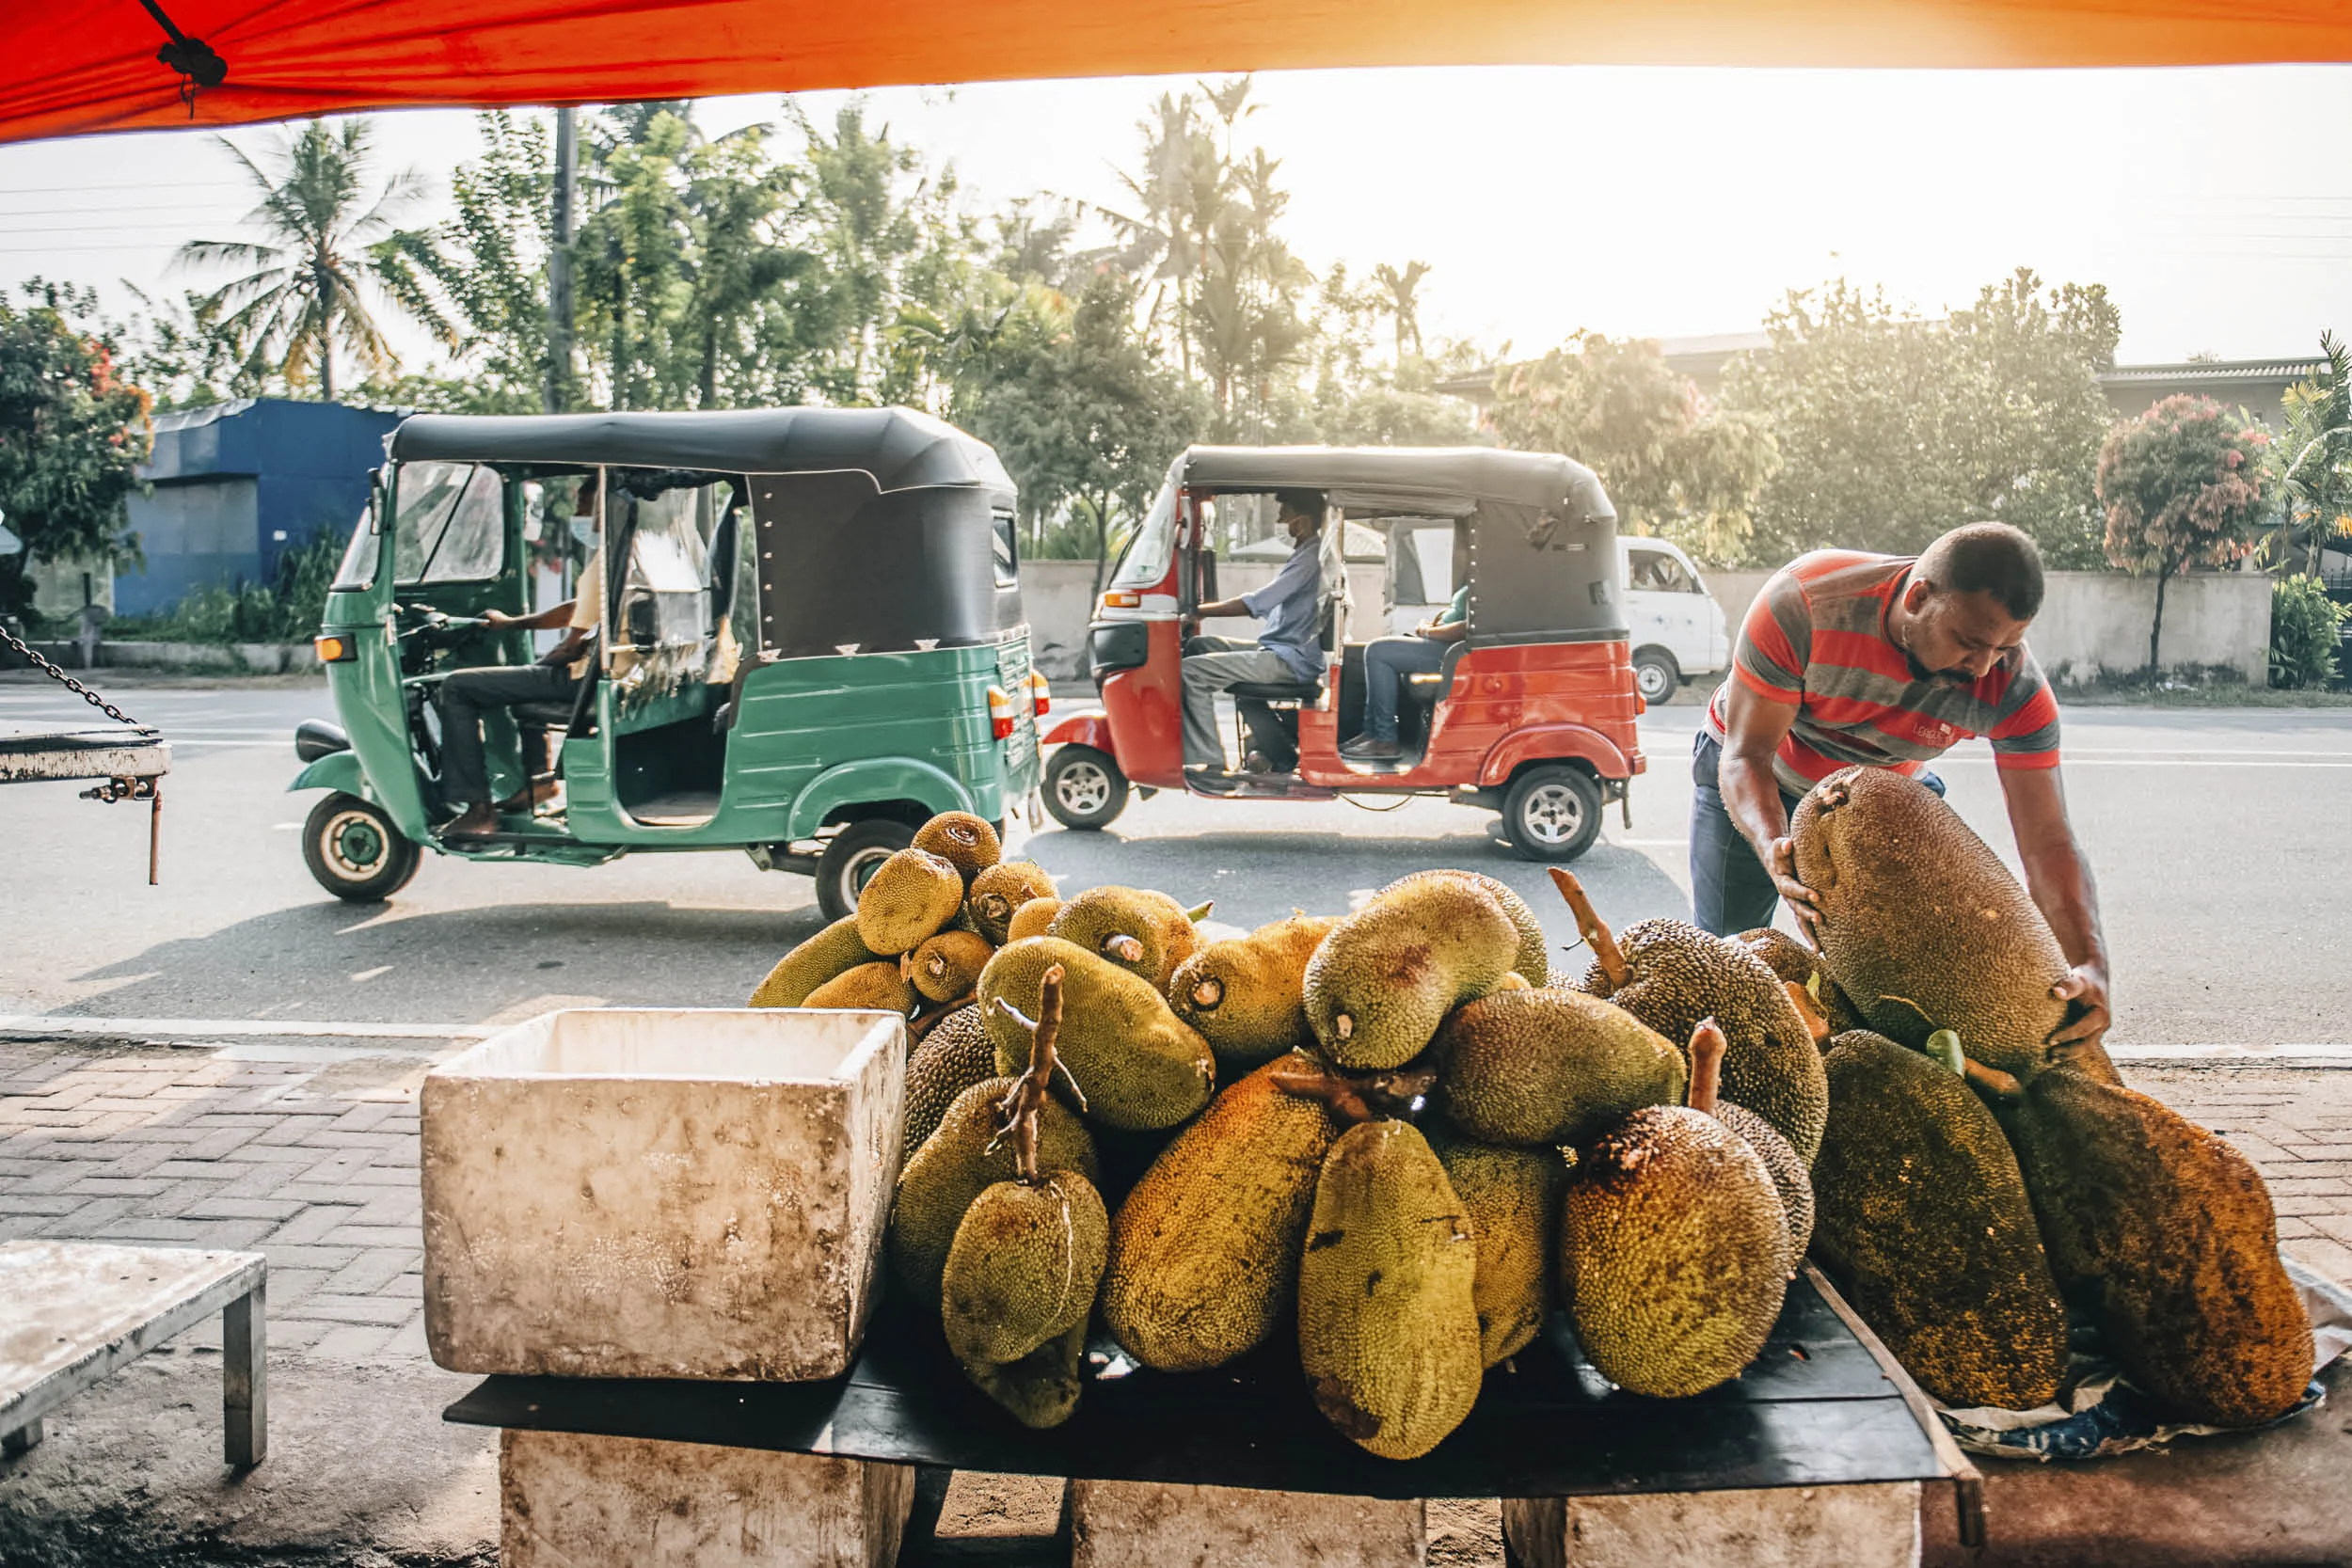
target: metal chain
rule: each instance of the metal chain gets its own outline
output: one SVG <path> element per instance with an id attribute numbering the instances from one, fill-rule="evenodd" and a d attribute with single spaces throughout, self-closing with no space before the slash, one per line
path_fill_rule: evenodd
<path id="1" fill-rule="evenodd" d="M 5 625 L 0 625 L 0 641 L 25 657 L 35 666 L 118 722 L 135 728 L 148 728 L 126 715 L 119 708 L 87 688 L 8 630 Z"/>

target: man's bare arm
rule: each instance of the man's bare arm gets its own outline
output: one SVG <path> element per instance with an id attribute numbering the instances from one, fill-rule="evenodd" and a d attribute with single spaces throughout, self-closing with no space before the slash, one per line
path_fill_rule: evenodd
<path id="1" fill-rule="evenodd" d="M 1729 819 L 1750 843 L 1804 930 L 1811 937 L 1821 916 L 1813 895 L 1795 877 L 1787 814 L 1772 768 L 1773 756 L 1794 722 L 1796 706 L 1765 699 L 1736 678 L 1727 684 L 1726 735 L 1717 784 Z"/>
<path id="2" fill-rule="evenodd" d="M 556 628 L 568 626 L 577 601 L 569 600 L 530 615 L 516 616 L 496 610 L 485 610 L 482 618 L 485 624 L 495 627 L 509 627 L 532 630 Z"/>
<path id="3" fill-rule="evenodd" d="M 2050 927 L 2072 971 L 2053 990 L 2056 998 L 2081 1003 L 2080 1016 L 2052 1037 L 2058 1043 L 2097 1040 L 2110 1025 L 2107 957 L 2100 926 L 2095 884 L 2068 818 L 2058 768 L 2004 768 L 2000 773 L 2005 800 L 2029 893 Z"/>

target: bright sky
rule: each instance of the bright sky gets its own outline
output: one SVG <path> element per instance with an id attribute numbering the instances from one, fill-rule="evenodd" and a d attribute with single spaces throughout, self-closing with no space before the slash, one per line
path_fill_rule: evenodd
<path id="1" fill-rule="evenodd" d="M 1579 328 L 1654 337 L 1751 330 L 1784 290 L 1842 274 L 1935 315 L 2022 262 L 2049 279 L 2106 282 L 2123 313 L 2123 360 L 2309 355 L 2322 327 L 2352 325 L 2352 67 L 2047 72 L 1864 72 L 1554 68 L 1263 73 L 1250 132 L 1280 159 L 1293 203 L 1284 230 L 1309 264 L 1429 261 L 1423 329 L 1538 351 Z M 207 133 L 186 131 L 0 148 L 0 280 L 40 275 L 102 284 L 110 310 L 130 304 L 115 280 L 171 290 L 202 277 L 166 272 L 173 248 L 190 237 L 231 238 L 250 203 L 232 162 Z M 1118 204 L 1117 168 L 1136 161 L 1139 120 L 1155 96 L 1185 80 L 1123 79 L 876 91 L 873 113 L 936 161 L 952 159 L 977 207 L 1038 191 Z M 434 179 L 421 221 L 442 210 L 446 169 L 476 150 L 471 116 L 457 111 L 383 116 L 379 147 Z M 700 118 L 713 131 L 773 116 L 772 98 L 710 101 Z M 821 121 L 838 94 L 807 101 Z M 273 133 L 235 133 L 251 149 Z"/>

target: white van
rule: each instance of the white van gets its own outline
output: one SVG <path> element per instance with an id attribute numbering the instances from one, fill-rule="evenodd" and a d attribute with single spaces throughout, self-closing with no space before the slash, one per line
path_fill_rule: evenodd
<path id="1" fill-rule="evenodd" d="M 1731 647 L 1724 616 L 1685 552 L 1661 538 L 1620 536 L 1618 542 L 1631 657 L 1641 696 L 1653 705 L 1666 700 L 1683 682 L 1719 675 L 1729 664 Z M 1443 610 L 1453 593 L 1454 525 L 1448 520 L 1392 525 L 1387 542 L 1386 631 L 1403 635 Z M 1349 560 L 1376 561 L 1379 545 L 1369 540 L 1359 555 L 1351 524 Z M 1268 560 L 1291 547 L 1285 539 L 1266 547 Z"/>

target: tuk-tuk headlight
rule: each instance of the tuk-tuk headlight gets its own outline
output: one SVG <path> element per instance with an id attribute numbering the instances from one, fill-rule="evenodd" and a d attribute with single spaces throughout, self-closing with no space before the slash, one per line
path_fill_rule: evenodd
<path id="1" fill-rule="evenodd" d="M 1140 609 L 1143 596 L 1138 593 L 1124 591 L 1106 592 L 1102 595 L 1101 604 L 1104 610 L 1120 609 L 1128 610 Z"/>
<path id="2" fill-rule="evenodd" d="M 1041 673 L 1033 671 L 1027 678 L 1027 682 L 1032 701 L 1034 716 L 1042 717 L 1048 713 L 1050 706 L 1050 683 Z"/>
<path id="3" fill-rule="evenodd" d="M 1014 732 L 1015 717 L 1011 698 L 1000 688 L 993 686 L 988 689 L 987 697 L 993 738 L 999 740 L 1010 739 Z"/>
<path id="4" fill-rule="evenodd" d="M 347 638 L 340 635 L 326 634 L 314 638 L 314 648 L 318 657 L 322 663 L 349 661 L 357 657 L 356 645 Z"/>

